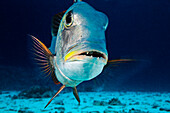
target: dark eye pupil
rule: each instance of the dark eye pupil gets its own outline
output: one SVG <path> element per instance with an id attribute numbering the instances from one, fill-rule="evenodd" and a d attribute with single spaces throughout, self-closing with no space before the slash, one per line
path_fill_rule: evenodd
<path id="1" fill-rule="evenodd" d="M 72 16 L 71 18 L 72 15 L 72 13 L 73 12 L 69 11 L 66 17 L 66 24 L 70 24 L 72 20 Z"/>

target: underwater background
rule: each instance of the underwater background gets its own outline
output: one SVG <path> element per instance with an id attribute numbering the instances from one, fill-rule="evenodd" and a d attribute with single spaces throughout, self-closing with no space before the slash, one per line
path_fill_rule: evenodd
<path id="1" fill-rule="evenodd" d="M 96 9 L 106 14 L 109 19 L 109 24 L 106 33 L 106 43 L 109 56 L 109 60 L 118 59 L 134 59 L 130 62 L 117 63 L 113 65 L 107 65 L 99 76 L 89 81 L 84 82 L 77 86 L 81 102 L 80 106 L 72 94 L 72 88 L 65 88 L 51 103 L 45 110 L 44 107 L 57 91 L 61 85 L 55 85 L 50 77 L 46 77 L 32 59 L 31 46 L 31 37 L 28 35 L 33 35 L 43 42 L 48 47 L 50 46 L 52 37 L 51 36 L 51 24 L 52 16 L 69 8 L 73 4 L 73 0 L 1 0 L 0 5 L 0 86 L 0 113 L 80 113 L 160 113 L 166 113 L 170 112 L 170 52 L 170 0 L 83 0 Z"/>
<path id="2" fill-rule="evenodd" d="M 110 60 L 113 59 L 126 58 L 135 59 L 136 61 L 129 63 L 120 64 L 106 68 L 102 74 L 96 79 L 97 83 L 90 82 L 86 86 L 86 82 L 79 85 L 77 90 L 83 90 L 83 88 L 78 88 L 83 86 L 85 91 L 101 90 L 112 91 L 145 91 L 170 92 L 170 62 L 169 58 L 170 54 L 170 0 L 84 0 L 96 9 L 105 13 L 109 19 L 109 24 L 106 33 L 106 42 Z M 53 84 L 52 79 L 46 79 L 30 58 L 29 47 L 29 38 L 28 33 L 36 37 L 49 47 L 51 42 L 51 20 L 53 15 L 65 10 L 71 6 L 73 1 L 71 0 L 1 0 L 0 7 L 0 36 L 1 34 L 0 43 L 0 90 L 4 91 L 13 90 L 23 90 L 37 85 L 44 86 L 48 86 L 54 89 L 58 89 L 59 87 Z"/>

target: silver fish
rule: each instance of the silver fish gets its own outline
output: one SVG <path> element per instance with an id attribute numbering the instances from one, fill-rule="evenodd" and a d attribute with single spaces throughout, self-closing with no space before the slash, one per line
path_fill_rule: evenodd
<path id="1" fill-rule="evenodd" d="M 63 85 L 45 107 L 46 108 L 54 98 L 56 96 L 66 87 L 73 87 L 73 93 L 79 103 L 80 101 L 77 91 L 76 86 L 82 82 L 93 79 L 101 73 L 104 67 L 108 61 L 108 53 L 106 49 L 105 35 L 105 31 L 108 25 L 108 17 L 103 13 L 96 10 L 91 6 L 85 2 L 78 0 L 74 0 L 74 4 L 67 10 L 55 15 L 52 22 L 52 39 L 51 46 L 49 49 L 39 40 L 33 36 L 32 37 L 34 44 L 34 48 L 36 57 L 35 59 L 39 62 L 46 73 L 51 76 L 55 84 L 63 83 Z"/>

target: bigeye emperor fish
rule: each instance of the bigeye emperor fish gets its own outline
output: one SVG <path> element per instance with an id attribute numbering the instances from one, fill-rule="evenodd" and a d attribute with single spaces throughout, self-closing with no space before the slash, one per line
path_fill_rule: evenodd
<path id="1" fill-rule="evenodd" d="M 35 37 L 31 36 L 33 40 L 33 46 L 34 54 L 36 55 L 35 60 L 39 61 L 39 63 L 42 67 L 44 72 L 51 76 L 55 84 L 63 84 L 56 94 L 51 99 L 45 107 L 46 108 L 57 95 L 66 87 L 73 87 L 73 93 L 78 102 L 81 103 L 77 91 L 76 86 L 80 84 L 81 82 L 93 79 L 101 73 L 104 67 L 108 61 L 108 53 L 106 48 L 105 35 L 105 31 L 108 25 L 108 17 L 103 13 L 96 10 L 91 6 L 85 2 L 81 0 L 75 0 L 72 6 L 66 10 L 58 14 L 54 15 L 52 22 L 52 38 L 51 47 L 47 48 L 42 42 Z M 115 61 L 110 61 L 113 62 Z"/>

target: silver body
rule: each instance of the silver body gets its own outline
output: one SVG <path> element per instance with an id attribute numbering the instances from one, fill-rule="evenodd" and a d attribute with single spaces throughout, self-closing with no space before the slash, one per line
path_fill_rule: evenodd
<path id="1" fill-rule="evenodd" d="M 74 87 L 78 85 L 80 83 L 84 81 L 92 79 L 99 75 L 102 71 L 104 66 L 106 65 L 108 58 L 108 54 L 106 48 L 105 35 L 105 31 L 107 27 L 108 23 L 108 19 L 106 15 L 105 14 L 95 10 L 95 9 L 85 2 L 80 1 L 75 3 L 65 12 L 65 13 L 60 23 L 59 29 L 58 32 L 57 37 L 53 36 L 52 43 L 50 49 L 52 53 L 56 55 L 53 60 L 53 64 L 55 68 L 55 73 L 58 80 L 63 84 L 70 87 Z M 94 57 L 82 55 L 79 54 L 83 52 L 87 52 L 89 51 L 96 51 L 101 53 L 104 54 L 105 58 Z M 69 11 L 72 11 L 72 25 L 68 27 L 66 27 L 66 17 Z"/>

